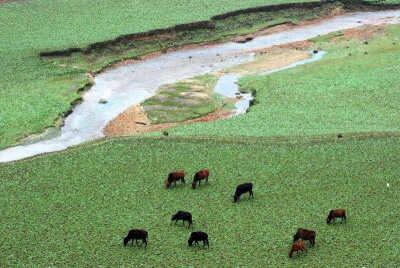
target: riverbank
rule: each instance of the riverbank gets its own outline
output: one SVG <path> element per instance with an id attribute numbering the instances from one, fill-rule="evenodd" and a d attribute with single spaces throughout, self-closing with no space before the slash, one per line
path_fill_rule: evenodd
<path id="1" fill-rule="evenodd" d="M 81 47 L 99 41 L 112 39 L 117 35 L 144 31 L 181 24 L 193 20 L 208 20 L 215 15 L 234 10 L 257 6 L 263 1 L 230 2 L 226 3 L 209 1 L 205 13 L 196 12 L 199 7 L 197 2 L 185 3 L 184 7 L 190 10 L 181 11 L 181 6 L 175 7 L 171 2 L 163 10 L 174 7 L 172 11 L 163 14 L 167 20 L 150 20 L 138 14 L 132 19 L 132 9 L 137 10 L 130 1 L 121 6 L 118 1 L 103 1 L 94 7 L 90 1 L 79 1 L 79 8 L 75 2 L 67 1 L 45 1 L 32 1 L 25 3 L 0 6 L 0 25 L 2 25 L 4 42 L 0 45 L 1 55 L 0 65 L 3 71 L 0 75 L 0 81 L 3 89 L 0 96 L 0 148 L 8 147 L 35 133 L 41 133 L 48 127 L 59 126 L 62 121 L 82 99 L 82 95 L 92 84 L 89 74 L 105 67 L 109 63 L 122 60 L 126 55 L 119 48 L 102 50 L 90 55 L 81 55 L 74 53 L 63 63 L 36 57 L 40 52 L 65 48 L 70 46 Z M 144 40 L 134 43 L 139 47 L 130 47 L 128 58 L 134 58 L 152 51 L 158 51 L 170 47 L 176 48 L 183 45 L 179 40 L 190 43 L 211 42 L 209 38 L 225 41 L 218 36 L 212 35 L 215 31 L 234 35 L 252 32 L 264 27 L 286 22 L 297 22 L 307 19 L 329 15 L 333 4 L 329 3 L 324 8 L 310 9 L 306 12 L 285 10 L 281 12 L 246 14 L 226 13 L 231 17 L 224 19 L 219 19 L 212 31 L 206 29 L 203 33 L 194 31 L 192 35 L 182 32 L 172 40 L 167 36 L 152 40 Z M 248 25 L 249 15 L 257 22 L 253 25 Z M 151 5 L 151 0 L 140 4 L 144 6 Z M 93 18 L 93 10 L 102 11 Z M 70 10 L 66 14 L 54 10 Z M 286 1 L 275 1 L 268 4 L 278 4 Z M 186 16 L 173 16 L 181 12 Z M 25 29 L 22 25 L 30 25 L 30 29 Z M 24 36 L 24 41 L 20 40 L 17 36 Z M 48 18 L 45 22 L 38 18 Z M 154 21 L 162 25 L 152 25 Z M 184 40 L 185 35 L 191 39 Z M 89 8 L 82 8 L 87 4 Z M 13 98 L 13 102 L 7 101 Z"/>

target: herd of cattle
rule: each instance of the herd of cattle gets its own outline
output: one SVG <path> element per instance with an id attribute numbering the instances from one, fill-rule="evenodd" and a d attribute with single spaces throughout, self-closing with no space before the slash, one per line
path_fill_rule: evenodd
<path id="1" fill-rule="evenodd" d="M 293 238 L 293 243 L 289 252 L 289 257 L 290 259 L 295 251 L 298 254 L 306 250 L 306 246 L 305 241 L 309 241 L 311 247 L 315 245 L 316 231 L 299 228 Z M 136 243 L 140 240 L 147 247 L 148 232 L 144 230 L 132 229 L 124 239 L 123 243 L 125 247 L 129 241 L 132 241 L 132 246 L 135 239 Z M 253 192 L 253 184 L 249 182 L 237 185 L 233 198 L 233 202 L 238 202 L 241 195 L 248 192 L 250 197 L 254 197 Z M 203 246 L 209 247 L 208 234 L 201 231 L 192 232 L 188 241 L 188 245 L 192 246 L 194 242 L 197 246 L 199 242 L 203 242 Z M 171 172 L 165 182 L 165 187 L 170 188 L 173 182 L 176 187 L 177 180 L 185 184 L 185 172 L 181 170 L 172 172 Z M 193 227 L 193 222 L 191 213 L 186 211 L 178 211 L 176 214 L 172 215 L 171 221 L 175 221 L 175 225 L 181 219 L 184 225 L 186 220 L 188 223 L 188 227 Z M 208 178 L 210 174 L 210 171 L 205 169 L 195 173 L 191 188 L 196 189 L 197 184 L 200 186 L 202 180 L 208 182 Z M 327 225 L 337 218 L 341 218 L 341 224 L 346 218 L 346 209 L 338 209 L 330 211 L 326 219 Z M 301 239 L 301 241 L 297 240 Z"/>

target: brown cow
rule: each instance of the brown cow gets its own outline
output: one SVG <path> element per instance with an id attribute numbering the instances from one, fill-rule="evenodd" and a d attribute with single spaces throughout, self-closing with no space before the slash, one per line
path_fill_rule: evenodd
<path id="1" fill-rule="evenodd" d="M 305 229 L 301 228 L 299 228 L 296 234 L 295 234 L 293 238 L 293 242 L 295 242 L 301 238 L 302 240 L 306 240 L 310 241 L 311 248 L 313 245 L 314 247 L 316 234 L 315 231 Z"/>
<path id="2" fill-rule="evenodd" d="M 305 249 L 306 251 L 306 246 L 304 241 L 301 241 L 293 243 L 291 249 L 289 253 L 289 258 L 291 258 L 293 253 L 294 252 L 296 251 L 298 255 L 300 250 L 300 252 L 303 252 Z"/>
<path id="3" fill-rule="evenodd" d="M 166 188 L 169 188 L 171 185 L 173 181 L 175 185 L 176 187 L 176 182 L 180 180 L 183 182 L 181 183 L 185 183 L 185 178 L 184 180 L 185 174 L 186 173 L 182 170 L 177 170 L 179 171 L 174 171 L 170 173 L 169 174 L 167 179 L 165 183 Z"/>
<path id="4" fill-rule="evenodd" d="M 341 218 L 341 223 L 342 223 L 344 219 L 346 222 L 346 210 L 344 208 L 333 210 L 330 211 L 328 216 L 326 220 L 328 225 L 332 220 L 333 218 L 333 222 L 335 222 L 335 218 Z"/>
<path id="5" fill-rule="evenodd" d="M 201 170 L 195 173 L 194 178 L 192 184 L 192 188 L 195 189 L 196 187 L 197 181 L 199 185 L 200 187 L 201 180 L 205 179 L 207 183 L 208 181 L 208 176 L 209 178 L 210 171 L 206 169 L 202 170 Z"/>

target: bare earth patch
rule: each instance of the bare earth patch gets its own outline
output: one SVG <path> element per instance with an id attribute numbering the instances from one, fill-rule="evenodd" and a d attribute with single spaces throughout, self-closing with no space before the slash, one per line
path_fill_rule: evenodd
<path id="1" fill-rule="evenodd" d="M 227 111 L 217 110 L 211 113 L 201 117 L 183 122 L 172 123 L 152 124 L 150 120 L 139 106 L 133 106 L 128 109 L 122 113 L 115 119 L 108 123 L 104 130 L 105 136 L 115 136 L 135 134 L 160 131 L 176 126 L 200 122 L 209 122 L 228 117 L 233 112 Z"/>
<path id="2" fill-rule="evenodd" d="M 383 25 L 375 25 L 377 26 L 371 25 L 367 25 L 369 26 L 364 26 L 362 27 L 349 29 L 341 31 L 342 35 L 332 38 L 331 41 L 334 42 L 339 41 L 344 39 L 349 40 L 349 39 L 368 40 L 374 38 L 376 35 L 383 34 L 385 30 L 384 29 Z"/>
<path id="3" fill-rule="evenodd" d="M 256 51 L 258 54 L 255 59 L 256 60 L 228 69 L 228 72 L 233 72 L 244 75 L 246 74 L 250 74 L 278 69 L 289 65 L 295 62 L 305 59 L 309 58 L 309 52 L 304 50 L 299 50 L 291 48 L 276 47 L 272 48 L 266 49 Z"/>

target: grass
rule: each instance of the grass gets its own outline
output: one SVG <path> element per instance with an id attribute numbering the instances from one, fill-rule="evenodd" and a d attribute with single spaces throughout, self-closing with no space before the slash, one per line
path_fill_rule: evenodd
<path id="1" fill-rule="evenodd" d="M 222 98 L 213 95 L 213 89 L 217 81 L 217 77 L 211 74 L 207 74 L 189 79 L 173 84 L 162 86 L 155 96 L 145 100 L 141 105 L 145 111 L 150 120 L 154 123 L 179 122 L 202 116 L 214 111 L 218 108 L 222 108 L 225 103 Z"/>
<path id="2" fill-rule="evenodd" d="M 257 105 L 252 106 L 249 113 L 228 120 L 182 126 L 169 131 L 170 135 L 185 136 L 232 136 L 275 137 L 306 137 L 341 133 L 384 132 L 395 132 L 400 130 L 400 105 L 396 96 L 400 93 L 399 60 L 400 44 L 397 40 L 400 36 L 400 26 L 389 26 L 384 34 L 379 34 L 366 45 L 362 40 L 351 39 L 339 41 L 335 43 L 324 42 L 316 43 L 314 47 L 320 47 L 328 52 L 322 60 L 285 71 L 265 76 L 247 76 L 239 81 L 241 88 L 256 92 Z"/>
<path id="3" fill-rule="evenodd" d="M 399 265 L 399 222 L 396 217 L 400 195 L 398 173 L 400 138 L 290 143 L 250 142 L 238 140 L 216 140 L 142 139 L 128 138 L 70 149 L 64 152 L 0 166 L 0 200 L 2 204 L 0 227 L 3 231 L 0 250 L 7 253 L 0 257 L 1 266 L 41 265 L 54 266 L 108 266 L 113 265 L 168 266 L 175 267 L 181 264 L 198 267 L 223 266 L 247 266 L 250 262 L 253 267 L 270 266 L 340 266 L 355 267 L 384 265 L 390 268 Z M 195 224 L 194 230 L 203 230 L 210 235 L 210 249 L 190 248 L 186 244 L 191 231 L 186 228 L 169 225 L 171 215 L 180 209 L 192 212 Z M 189 182 L 195 171 L 205 167 L 212 169 L 209 185 L 192 190 L 189 184 L 168 190 L 163 187 L 166 176 L 173 169 L 186 169 Z M 291 259 L 287 256 L 293 235 L 299 226 L 317 231 L 316 246 L 300 257 Z M 131 228 L 143 228 L 149 231 L 149 245 L 147 249 L 122 246 L 122 239 Z M 239 204 L 232 204 L 232 195 L 237 184 L 247 181 L 254 182 L 254 199 L 249 200 L 247 195 L 242 196 Z M 348 210 L 348 223 L 329 226 L 324 222 L 329 209 L 344 207 Z M 390 181 L 390 188 L 385 187 Z"/>

